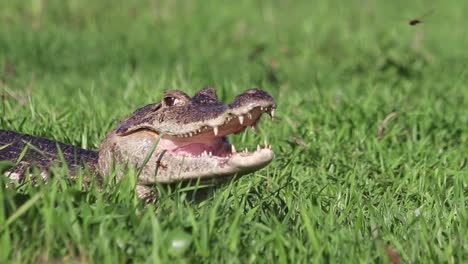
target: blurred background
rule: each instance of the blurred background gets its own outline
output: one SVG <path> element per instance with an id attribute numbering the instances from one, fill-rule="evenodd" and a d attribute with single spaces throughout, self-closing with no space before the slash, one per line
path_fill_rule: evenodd
<path id="1" fill-rule="evenodd" d="M 317 261 L 379 263 L 399 254 L 404 262 L 462 262 L 467 259 L 466 224 L 468 130 L 468 51 L 468 1 L 380 0 L 317 1 L 301 0 L 228 1 L 208 0 L 137 0 L 133 1 L 89 0 L 1 0 L 0 5 L 0 129 L 9 129 L 46 137 L 95 150 L 107 132 L 135 109 L 161 99 L 163 89 L 180 89 L 191 95 L 201 88 L 212 84 L 223 101 L 230 101 L 241 91 L 257 86 L 271 93 L 278 103 L 277 120 L 260 123 L 260 134 L 247 133 L 229 138 L 238 146 L 254 146 L 265 139 L 274 147 L 275 159 L 268 167 L 223 188 L 207 203 L 192 204 L 177 196 L 166 196 L 154 206 L 144 207 L 120 198 L 125 192 L 114 192 L 95 202 L 102 195 L 89 192 L 86 199 L 76 200 L 65 183 L 63 192 L 49 184 L 42 186 L 43 198 L 22 217 L 11 221 L 10 232 L 1 233 L 2 252 L 12 252 L 19 263 L 43 254 L 52 256 L 83 255 L 83 263 L 103 256 L 109 262 L 148 261 L 148 257 L 167 259 L 179 233 L 194 241 L 178 254 L 188 262 L 209 260 L 252 262 L 259 260 L 300 263 L 315 257 Z"/>
<path id="2" fill-rule="evenodd" d="M 113 124 L 138 106 L 158 100 L 163 89 L 181 89 L 189 93 L 208 85 L 214 85 L 222 99 L 229 100 L 237 93 L 250 87 L 258 86 L 271 92 L 279 102 L 279 115 L 296 115 L 300 119 L 305 116 L 295 106 L 307 106 L 311 110 L 322 107 L 329 109 L 338 100 L 355 105 L 373 105 L 383 113 L 421 100 L 425 103 L 459 104 L 461 87 L 466 79 L 468 18 L 463 10 L 468 10 L 468 1 L 287 1 L 192 1 L 140 0 L 136 1 L 46 0 L 15 1 L 6 0 L 0 2 L 0 74 L 2 82 L 4 117 L 1 124 L 3 128 L 18 129 L 31 118 L 38 118 L 41 123 L 23 128 L 27 132 L 49 134 L 47 124 L 61 122 L 64 129 L 68 126 L 70 113 L 78 111 L 77 120 L 71 120 L 83 130 L 93 130 L 93 141 L 98 142 L 103 132 L 95 131 L 98 123 L 100 130 Z M 69 141 L 83 144 L 78 130 L 76 135 L 66 136 Z M 423 22 L 412 26 L 408 23 L 415 18 Z M 25 120 L 12 117 L 22 112 Z"/>

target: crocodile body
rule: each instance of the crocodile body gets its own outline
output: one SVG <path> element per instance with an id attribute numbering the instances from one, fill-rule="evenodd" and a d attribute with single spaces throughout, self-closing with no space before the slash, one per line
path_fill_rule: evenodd
<path id="1" fill-rule="evenodd" d="M 67 166 L 70 171 L 70 175 L 74 177 L 80 169 L 87 169 L 96 175 L 97 169 L 97 164 L 99 155 L 97 151 L 87 150 L 71 145 L 58 142 L 41 137 L 37 137 L 12 131 L 0 130 L 0 160 L 8 160 L 19 163 L 4 174 L 11 179 L 23 182 L 28 173 L 28 169 L 35 167 L 39 169 L 44 179 L 49 173 L 53 165 Z"/>
<path id="2" fill-rule="evenodd" d="M 263 113 L 267 113 L 273 117 L 276 105 L 272 97 L 265 91 L 258 89 L 250 89 L 238 95 L 232 103 L 226 104 L 219 101 L 214 88 L 208 87 L 201 90 L 192 97 L 178 90 L 166 91 L 161 102 L 148 105 L 137 110 L 109 132 L 97 151 L 86 150 L 78 147 L 11 131 L 0 130 L 0 160 L 11 160 L 17 165 L 4 174 L 13 180 L 22 181 L 33 166 L 39 169 L 44 179 L 48 176 L 52 165 L 67 166 L 72 177 L 80 170 L 85 170 L 97 177 L 104 177 L 117 170 L 118 177 L 124 177 L 127 166 L 135 166 L 139 171 L 137 189 L 140 197 L 146 199 L 150 196 L 151 190 L 150 186 L 156 183 L 174 183 L 196 179 L 216 183 L 258 170 L 270 163 L 274 155 L 269 145 L 265 143 L 261 148 L 258 144 L 255 151 L 246 151 L 237 152 L 227 137 L 230 134 L 243 132 L 247 127 L 256 127 Z"/>

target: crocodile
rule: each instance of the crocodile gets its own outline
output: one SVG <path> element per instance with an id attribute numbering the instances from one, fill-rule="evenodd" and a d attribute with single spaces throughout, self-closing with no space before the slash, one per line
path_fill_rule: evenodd
<path id="1" fill-rule="evenodd" d="M 10 160 L 16 164 L 4 173 L 11 180 L 22 182 L 30 175 L 33 167 L 39 169 L 40 175 L 44 180 L 48 179 L 52 165 L 67 166 L 71 177 L 76 177 L 78 171 L 85 171 L 97 179 L 102 179 L 116 171 L 118 180 L 125 176 L 129 165 L 138 170 L 136 191 L 139 197 L 147 201 L 155 201 L 153 187 L 156 183 L 171 184 L 182 182 L 208 182 L 217 185 L 230 179 L 256 171 L 268 165 L 274 157 L 271 146 L 266 142 L 252 151 L 237 151 L 227 136 L 231 134 L 241 133 L 248 127 L 256 128 L 262 114 L 267 113 L 273 118 L 276 108 L 276 104 L 272 96 L 265 91 L 257 88 L 249 89 L 235 97 L 233 103 L 225 104 L 219 100 L 214 88 L 207 87 L 200 90 L 192 97 L 179 90 L 166 90 L 160 102 L 150 104 L 138 109 L 126 118 L 107 134 L 97 152 L 43 138 L 0 129 L 0 160 Z"/>

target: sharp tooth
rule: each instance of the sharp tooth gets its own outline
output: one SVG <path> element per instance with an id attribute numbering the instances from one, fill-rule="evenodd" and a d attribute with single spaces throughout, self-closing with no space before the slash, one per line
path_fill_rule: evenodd
<path id="1" fill-rule="evenodd" d="M 231 151 L 232 153 L 236 153 L 237 152 L 233 143 L 231 146 Z"/>
<path id="2" fill-rule="evenodd" d="M 272 120 L 274 118 L 275 114 L 275 109 L 272 109 L 269 113 Z"/>
<path id="3" fill-rule="evenodd" d="M 257 123 L 256 123 L 252 125 L 251 128 L 253 132 L 257 133 L 259 130 Z"/>
<path id="4" fill-rule="evenodd" d="M 251 113 L 247 113 L 248 118 L 251 119 L 252 119 L 252 114 Z"/>
<path id="5" fill-rule="evenodd" d="M 267 148 L 268 148 L 268 144 L 266 140 L 264 140 L 264 147 Z"/>
<path id="6" fill-rule="evenodd" d="M 212 152 L 211 151 L 207 154 L 211 157 L 212 156 Z"/>
<path id="7" fill-rule="evenodd" d="M 244 122 L 244 117 L 245 116 L 241 115 L 239 117 L 238 115 L 239 123 L 242 125 Z"/>
<path id="8" fill-rule="evenodd" d="M 257 145 L 257 150 L 258 152 L 261 148 L 260 145 Z"/>
<path id="9" fill-rule="evenodd" d="M 192 137 L 193 135 L 192 131 L 191 133 L 190 131 L 189 136 Z"/>
<path id="10" fill-rule="evenodd" d="M 207 154 L 206 150 L 202 152 L 201 156 L 206 156 Z"/>
<path id="11" fill-rule="evenodd" d="M 248 149 L 246 147 L 244 150 L 245 153 L 248 153 Z"/>
<path id="12" fill-rule="evenodd" d="M 217 136 L 219 131 L 217 126 L 215 126 L 214 128 L 213 126 L 213 131 L 215 136 Z"/>

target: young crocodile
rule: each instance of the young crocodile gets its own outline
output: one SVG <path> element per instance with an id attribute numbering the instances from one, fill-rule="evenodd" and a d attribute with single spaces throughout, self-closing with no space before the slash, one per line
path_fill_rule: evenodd
<path id="1" fill-rule="evenodd" d="M 139 196 L 144 199 L 152 198 L 150 186 L 155 183 L 175 183 L 192 179 L 209 180 L 213 182 L 222 182 L 236 175 L 242 175 L 261 169 L 271 162 L 274 156 L 270 146 L 257 147 L 256 151 L 250 152 L 246 151 L 236 152 L 234 145 L 229 142 L 227 135 L 244 131 L 249 126 L 255 127 L 264 112 L 273 117 L 276 105 L 271 95 L 261 89 L 250 89 L 237 96 L 232 104 L 224 104 L 218 100 L 215 90 L 209 87 L 201 90 L 192 97 L 179 90 L 166 91 L 161 102 L 147 105 L 139 109 L 120 123 L 116 128 L 109 133 L 101 144 L 98 152 L 84 149 L 46 139 L 4 130 L 0 130 L 0 160 L 10 160 L 18 164 L 4 174 L 12 180 L 23 181 L 31 166 L 39 168 L 44 179 L 48 176 L 50 167 L 54 164 L 64 165 L 60 161 L 65 161 L 73 177 L 78 170 L 86 169 L 98 178 L 107 176 L 116 168 L 130 164 L 136 166 L 139 170 L 137 189 Z M 121 170 L 119 177 L 125 175 Z"/>

